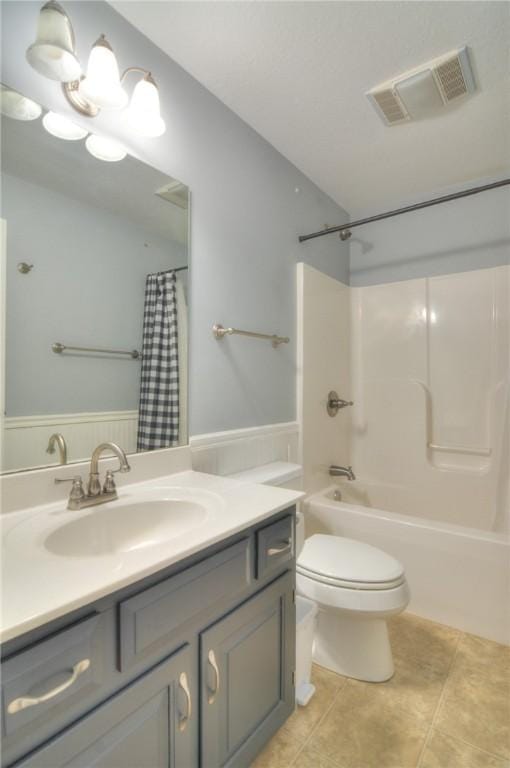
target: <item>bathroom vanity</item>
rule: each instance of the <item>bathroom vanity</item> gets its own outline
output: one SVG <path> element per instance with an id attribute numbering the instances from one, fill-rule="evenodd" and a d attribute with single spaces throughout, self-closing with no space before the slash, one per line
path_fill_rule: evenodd
<path id="1" fill-rule="evenodd" d="M 111 574 L 111 587 L 98 588 L 103 561 L 113 563 L 116 554 L 59 559 L 61 578 L 51 585 L 53 590 L 84 590 L 83 574 L 89 569 L 88 593 L 101 596 L 65 613 L 48 604 L 46 617 L 56 614 L 51 621 L 29 617 L 32 592 L 40 591 L 39 604 L 45 587 L 38 582 L 45 577 L 51 582 L 54 554 L 32 552 L 34 571 L 15 585 L 4 584 L 4 594 L 25 595 L 25 608 L 7 604 L 5 613 L 8 619 L 23 610 L 31 629 L 20 634 L 7 626 L 2 651 L 2 768 L 56 768 L 69 765 L 135 768 L 247 766 L 294 709 L 295 627 L 295 507 L 284 500 L 301 495 L 290 491 L 231 484 L 232 488 L 203 525 L 183 538 L 196 551 L 180 558 L 177 544 L 166 547 L 174 562 L 138 579 L 136 573 L 151 547 L 142 554 L 133 551 L 134 571 L 126 573 L 126 552 L 118 560 L 117 572 Z M 63 517 L 70 521 L 78 513 L 51 508 L 29 518 L 34 543 L 41 540 L 35 520 Z M 22 523 L 12 523 L 4 536 L 7 574 Z M 188 471 L 170 479 L 176 493 L 205 475 Z M 263 502 L 256 517 L 248 509 L 257 506 L 253 489 Z M 108 514 L 114 504 L 105 505 L 103 509 L 78 515 Z M 218 541 L 197 549 L 200 536 Z M 244 496 L 246 509 L 245 518 L 238 504 Z M 114 587 L 122 580 L 131 582 L 120 589 Z M 234 533 L 220 537 L 220 527 Z M 229 481 L 215 479 L 228 488 Z"/>

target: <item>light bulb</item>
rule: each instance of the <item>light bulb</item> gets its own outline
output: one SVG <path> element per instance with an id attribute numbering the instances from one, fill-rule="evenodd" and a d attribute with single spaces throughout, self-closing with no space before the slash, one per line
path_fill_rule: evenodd
<path id="1" fill-rule="evenodd" d="M 50 79 L 62 82 L 69 82 L 79 79 L 81 75 L 81 68 L 74 49 L 75 45 L 73 28 L 67 15 L 61 6 L 54 0 L 50 0 L 41 9 L 38 20 L 36 41 L 27 49 L 26 57 L 30 65 L 41 74 Z"/>
<path id="2" fill-rule="evenodd" d="M 145 78 L 139 81 L 135 87 L 126 115 L 129 125 L 139 134 L 146 137 L 157 137 L 163 134 L 166 129 L 165 123 L 160 114 L 160 102 L 158 89 L 155 82 L 149 73 Z"/>
<path id="3" fill-rule="evenodd" d="M 122 109 L 127 103 L 128 97 L 121 85 L 118 65 L 113 51 L 103 34 L 93 46 L 89 57 L 86 77 L 80 82 L 79 91 L 82 96 L 97 106 L 104 109 Z"/>
<path id="4" fill-rule="evenodd" d="M 0 109 L 3 114 L 11 118 L 24 121 L 36 120 L 42 113 L 42 107 L 34 101 L 11 89 L 2 88 L 0 92 Z"/>
<path id="5" fill-rule="evenodd" d="M 43 117 L 42 123 L 45 129 L 52 135 L 58 138 L 70 141 L 84 139 L 87 135 L 88 131 L 82 128 L 67 118 L 54 112 L 50 111 Z"/>
<path id="6" fill-rule="evenodd" d="M 100 160 L 108 162 L 116 162 L 122 160 L 127 155 L 127 151 L 123 145 L 114 140 L 94 134 L 90 134 L 86 140 L 86 147 L 90 154 Z"/>

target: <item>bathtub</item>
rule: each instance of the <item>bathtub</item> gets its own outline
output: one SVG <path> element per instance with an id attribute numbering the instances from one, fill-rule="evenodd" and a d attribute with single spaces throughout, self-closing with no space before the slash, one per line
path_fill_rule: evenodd
<path id="1" fill-rule="evenodd" d="M 373 506 L 373 498 L 385 498 L 389 508 L 392 496 L 388 492 L 370 493 L 370 486 L 357 481 L 350 483 L 346 481 L 308 497 L 304 505 L 306 534 L 327 533 L 360 540 L 379 547 L 394 556 L 404 565 L 411 592 L 411 600 L 408 610 L 416 615 L 503 643 L 510 643 L 510 538 L 505 534 L 482 531 L 425 518 L 387 511 Z M 334 496 L 339 489 L 342 499 L 337 501 Z"/>

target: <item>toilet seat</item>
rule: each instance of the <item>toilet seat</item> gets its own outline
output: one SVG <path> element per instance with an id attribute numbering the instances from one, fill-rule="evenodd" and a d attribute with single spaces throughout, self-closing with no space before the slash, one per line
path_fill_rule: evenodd
<path id="1" fill-rule="evenodd" d="M 306 540 L 296 566 L 297 573 L 314 581 L 336 588 L 358 590 L 389 590 L 401 586 L 405 580 L 404 568 L 396 559 L 379 549 L 363 542 L 331 535 L 315 534 Z"/>
<path id="2" fill-rule="evenodd" d="M 405 580 L 405 576 L 393 580 L 388 582 L 373 583 L 361 582 L 357 582 L 332 578 L 306 570 L 297 565 L 296 570 L 297 573 L 310 579 L 330 586 L 345 589 L 379 591 L 390 589 L 400 586 Z"/>

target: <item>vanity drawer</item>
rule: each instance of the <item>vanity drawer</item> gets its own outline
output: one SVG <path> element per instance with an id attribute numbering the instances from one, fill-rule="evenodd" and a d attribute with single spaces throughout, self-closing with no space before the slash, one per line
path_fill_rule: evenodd
<path id="1" fill-rule="evenodd" d="M 228 609 L 242 592 L 246 591 L 252 580 L 251 539 L 245 538 L 224 550 L 120 603 L 119 610 L 120 653 L 119 668 L 122 672 L 152 655 L 170 652 L 179 639 L 197 623 L 201 614 Z"/>
<path id="2" fill-rule="evenodd" d="M 103 684 L 105 657 L 105 616 L 97 614 L 78 622 L 6 660 L 2 666 L 2 729 L 4 736 L 9 736 L 26 727 L 33 731 L 43 722 L 58 720 L 72 708 L 94 694 Z"/>
<path id="3" fill-rule="evenodd" d="M 257 578 L 262 579 L 276 572 L 293 559 L 295 554 L 294 515 L 289 515 L 257 531 Z"/>

